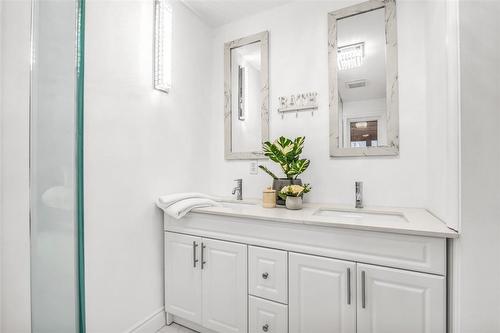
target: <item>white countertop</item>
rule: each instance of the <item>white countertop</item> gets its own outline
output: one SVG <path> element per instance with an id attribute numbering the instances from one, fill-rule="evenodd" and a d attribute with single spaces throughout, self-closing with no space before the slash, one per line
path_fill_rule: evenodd
<path id="1" fill-rule="evenodd" d="M 265 220 L 286 223 L 294 223 L 327 227 L 345 228 L 372 231 L 445 238 L 458 238 L 458 233 L 448 227 L 439 219 L 425 209 L 415 208 L 369 207 L 358 209 L 349 206 L 306 203 L 302 210 L 289 210 L 281 206 L 274 208 L 263 208 L 259 200 L 252 200 L 238 201 L 229 199 L 224 201 L 223 206 L 217 207 L 198 208 L 191 211 L 195 213 L 208 214 L 224 216 Z M 316 215 L 319 210 L 335 210 L 331 216 Z M 357 214 L 360 218 L 352 218 Z M 363 219 L 362 215 L 369 216 Z M 242 203 L 236 205 L 232 203 Z"/>

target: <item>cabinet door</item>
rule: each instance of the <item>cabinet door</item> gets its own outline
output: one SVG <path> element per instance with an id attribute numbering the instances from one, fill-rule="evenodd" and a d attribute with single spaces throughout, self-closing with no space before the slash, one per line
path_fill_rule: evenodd
<path id="1" fill-rule="evenodd" d="M 203 307 L 203 326 L 221 333 L 232 332 L 247 332 L 247 246 L 242 244 L 206 239 L 202 239 L 203 262 L 202 271 L 202 285 L 203 295 L 202 299 Z"/>
<path id="2" fill-rule="evenodd" d="M 289 333 L 354 333 L 356 329 L 356 318 L 355 263 L 308 255 L 289 253 Z"/>
<path id="3" fill-rule="evenodd" d="M 362 264 L 358 264 L 357 273 L 358 286 L 357 319 L 358 333 L 380 332 L 389 333 L 445 333 L 445 278 L 440 276 L 388 268 Z"/>
<path id="4" fill-rule="evenodd" d="M 189 320 L 196 323 L 201 324 L 202 320 L 201 294 L 201 275 L 200 262 L 194 262 L 199 259 L 201 242 L 201 238 L 197 237 L 174 233 L 166 232 L 165 239 L 165 311 Z"/>

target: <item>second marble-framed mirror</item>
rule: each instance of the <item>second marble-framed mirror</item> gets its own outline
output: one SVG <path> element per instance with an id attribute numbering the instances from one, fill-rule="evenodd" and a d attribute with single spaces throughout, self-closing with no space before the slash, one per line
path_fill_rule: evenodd
<path id="1" fill-rule="evenodd" d="M 399 151 L 398 78 L 396 9 L 395 0 L 372 0 L 329 13 L 329 75 L 330 97 L 330 155 L 334 157 L 351 156 L 364 156 L 397 155 Z"/>
<path id="2" fill-rule="evenodd" d="M 225 43 L 224 58 L 224 87 L 225 159 L 252 159 L 265 158 L 262 152 L 262 143 L 269 139 L 269 78 L 268 69 L 269 65 L 268 42 L 268 31 L 255 34 Z"/>

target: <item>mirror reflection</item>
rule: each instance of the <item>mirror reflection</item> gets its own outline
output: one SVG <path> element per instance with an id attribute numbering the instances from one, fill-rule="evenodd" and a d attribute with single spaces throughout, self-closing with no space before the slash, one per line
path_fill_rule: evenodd
<path id="1" fill-rule="evenodd" d="M 338 98 L 339 146 L 345 148 L 387 146 L 386 72 L 385 25 L 385 12 L 384 8 L 377 9 L 337 20 L 337 76 Z"/>
<path id="2" fill-rule="evenodd" d="M 260 104 L 261 98 L 260 94 L 261 86 L 261 55 L 260 42 L 254 43 L 231 49 L 231 108 L 232 112 L 231 123 L 232 142 L 231 150 L 234 152 L 246 152 L 259 151 L 261 147 L 261 113 Z"/>
<path id="3" fill-rule="evenodd" d="M 225 128 L 224 132 L 225 142 L 225 159 L 256 159 L 265 158 L 261 148 L 263 143 L 269 139 L 269 98 L 268 67 L 269 57 L 268 48 L 269 34 L 266 30 L 252 35 L 226 42 L 224 48 L 224 96 Z"/>

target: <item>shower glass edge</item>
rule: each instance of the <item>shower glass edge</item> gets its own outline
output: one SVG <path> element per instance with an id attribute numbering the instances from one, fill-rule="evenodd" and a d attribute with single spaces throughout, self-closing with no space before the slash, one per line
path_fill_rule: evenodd
<path id="1" fill-rule="evenodd" d="M 84 222 L 83 138 L 84 103 L 84 44 L 85 0 L 32 0 L 31 45 L 30 130 L 30 203 L 31 289 L 31 324 L 33 333 L 67 333 L 74 332 L 85 333 Z"/>

